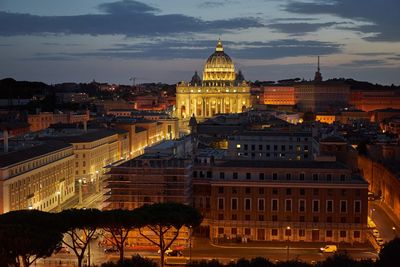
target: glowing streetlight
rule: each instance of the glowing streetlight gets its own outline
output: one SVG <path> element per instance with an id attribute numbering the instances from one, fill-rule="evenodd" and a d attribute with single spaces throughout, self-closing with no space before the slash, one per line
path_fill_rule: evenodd
<path id="1" fill-rule="evenodd" d="M 289 261 L 289 248 L 290 250 L 289 243 L 290 241 L 291 227 L 289 226 L 286 227 L 287 243 L 288 241 L 287 248 L 287 261 Z"/>
<path id="2" fill-rule="evenodd" d="M 79 204 L 82 204 L 83 200 L 82 199 L 82 179 L 79 179 L 78 182 L 78 190 L 79 200 Z"/>

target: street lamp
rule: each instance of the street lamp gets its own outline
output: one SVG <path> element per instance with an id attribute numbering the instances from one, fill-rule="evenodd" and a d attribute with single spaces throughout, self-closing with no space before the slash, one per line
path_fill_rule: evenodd
<path id="1" fill-rule="evenodd" d="M 291 227 L 289 226 L 286 227 L 287 243 L 287 261 L 289 261 L 289 243 L 290 241 Z"/>
<path id="2" fill-rule="evenodd" d="M 82 202 L 82 179 L 79 179 L 78 182 L 78 188 L 79 200 L 79 204 L 82 204 L 83 200 Z"/>
<path id="3" fill-rule="evenodd" d="M 394 238 L 398 237 L 397 236 L 396 229 L 393 225 L 392 229 L 394 234 Z"/>
<path id="4" fill-rule="evenodd" d="M 96 193 L 99 193 L 100 191 L 100 184 L 99 175 L 99 171 L 97 170 L 95 171 L 96 175 Z"/>
<path id="5" fill-rule="evenodd" d="M 60 202 L 61 192 L 59 191 L 56 192 L 57 198 L 57 204 L 58 202 L 57 207 L 57 212 L 60 212 L 61 210 Z"/>

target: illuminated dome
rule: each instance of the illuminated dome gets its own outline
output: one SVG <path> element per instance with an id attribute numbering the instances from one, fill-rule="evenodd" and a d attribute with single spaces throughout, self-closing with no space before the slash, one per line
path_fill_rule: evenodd
<path id="1" fill-rule="evenodd" d="M 236 75 L 234 66 L 233 62 L 230 57 L 226 54 L 224 52 L 221 40 L 218 41 L 215 52 L 207 59 L 204 69 L 203 74 L 203 81 L 233 81 L 236 79 Z"/>

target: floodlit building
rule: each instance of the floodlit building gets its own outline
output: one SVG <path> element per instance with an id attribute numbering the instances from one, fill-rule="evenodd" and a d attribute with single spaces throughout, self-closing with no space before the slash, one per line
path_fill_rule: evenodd
<path id="1" fill-rule="evenodd" d="M 251 106 L 250 93 L 250 88 L 248 84 L 245 80 L 241 72 L 236 73 L 234 64 L 231 58 L 225 53 L 220 39 L 217 44 L 215 52 L 208 58 L 204 67 L 202 80 L 196 71 L 190 82 L 182 82 L 177 85 L 176 92 L 176 115 L 179 119 L 188 120 L 193 115 L 200 121 L 206 118 L 210 118 L 219 113 L 239 113 L 244 111 Z"/>
<path id="2" fill-rule="evenodd" d="M 193 199 L 195 207 L 201 211 L 204 217 L 202 228 L 202 233 L 208 233 L 213 242 L 232 240 L 273 241 L 338 242 L 365 242 L 367 237 L 368 183 L 361 177 L 339 162 L 291 161 L 233 160 L 207 164 L 198 164 L 194 166 L 193 175 Z"/>
<path id="3" fill-rule="evenodd" d="M 27 209 L 38 209 L 44 211 L 50 211 L 73 196 L 75 191 L 74 175 L 75 165 L 74 167 L 75 158 L 72 145 L 66 143 L 50 141 L 42 144 L 16 151 L 0 155 L 0 214 L 14 210 Z"/>

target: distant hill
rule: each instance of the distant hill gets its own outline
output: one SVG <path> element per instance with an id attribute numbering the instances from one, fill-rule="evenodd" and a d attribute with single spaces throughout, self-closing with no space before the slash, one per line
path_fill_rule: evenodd
<path id="1" fill-rule="evenodd" d="M 11 78 L 6 78 L 1 80 L 0 81 L 0 98 L 4 99 L 7 98 L 21 98 L 19 99 L 27 98 L 31 98 L 35 95 L 41 94 L 45 94 L 52 87 L 42 82 L 19 81 L 17 81 Z"/>

